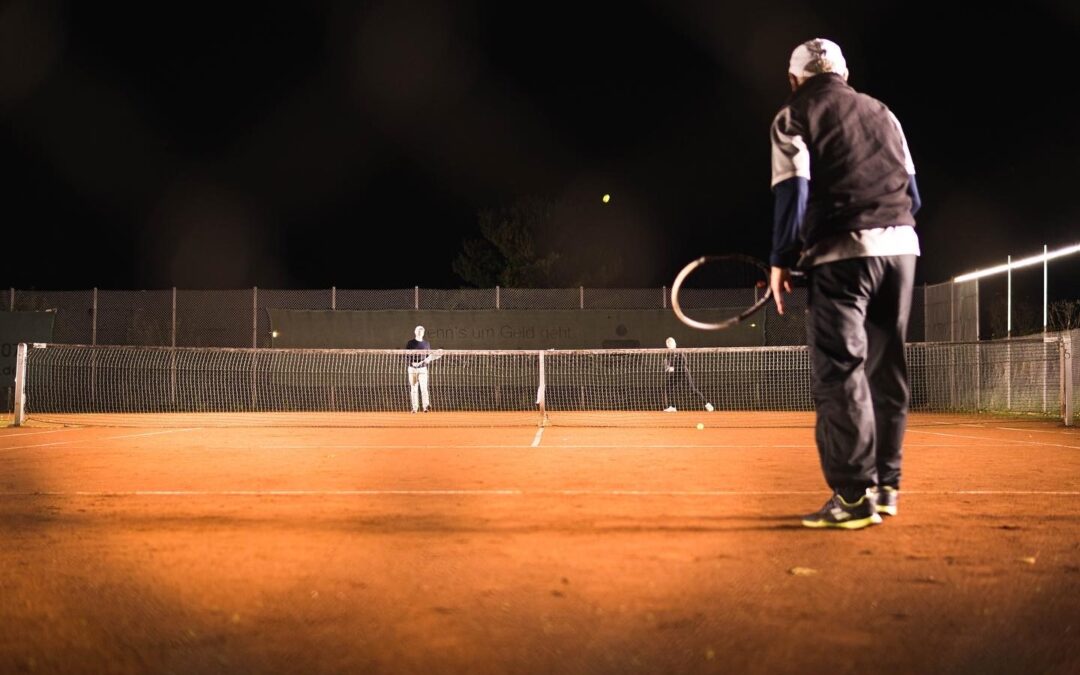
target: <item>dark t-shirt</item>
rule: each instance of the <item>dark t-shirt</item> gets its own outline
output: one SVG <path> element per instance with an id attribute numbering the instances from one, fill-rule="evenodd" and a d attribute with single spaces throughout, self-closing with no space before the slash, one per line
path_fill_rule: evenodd
<path id="1" fill-rule="evenodd" d="M 417 350 L 430 351 L 431 347 L 429 342 L 425 340 L 410 339 L 407 343 L 405 348 L 408 350 Z M 424 357 L 407 357 L 407 366 L 413 367 L 413 363 L 420 361 Z M 426 368 L 427 364 L 422 364 L 420 367 Z"/>

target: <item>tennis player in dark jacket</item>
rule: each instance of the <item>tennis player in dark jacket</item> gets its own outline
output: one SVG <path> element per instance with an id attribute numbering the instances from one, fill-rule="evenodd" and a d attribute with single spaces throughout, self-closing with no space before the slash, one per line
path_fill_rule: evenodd
<path id="1" fill-rule="evenodd" d="M 821 510 L 802 518 L 806 527 L 857 529 L 882 522 L 881 514 L 896 515 L 909 395 L 904 349 L 916 259 L 920 252 L 914 217 L 920 205 L 912 159 L 898 119 L 883 103 L 850 87 L 845 56 L 834 42 L 816 38 L 798 46 L 791 55 L 788 76 L 793 93 L 774 119 L 771 130 L 774 209 L 771 284 L 779 313 L 784 313 L 783 292 L 791 291 L 790 268 L 805 269 L 809 284 L 808 342 L 812 361 L 812 390 L 817 413 L 816 440 L 824 476 L 834 494 Z"/>

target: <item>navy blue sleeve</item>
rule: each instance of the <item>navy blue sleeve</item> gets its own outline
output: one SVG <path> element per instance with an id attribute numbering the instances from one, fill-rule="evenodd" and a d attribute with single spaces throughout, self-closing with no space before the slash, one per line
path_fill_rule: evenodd
<path id="1" fill-rule="evenodd" d="M 795 176 L 776 184 L 774 188 L 774 212 L 772 246 L 769 261 L 772 266 L 790 268 L 796 264 L 802 244 L 799 234 L 805 215 L 809 191 L 809 182 L 806 178 Z"/>
<path id="2" fill-rule="evenodd" d="M 917 211 L 921 208 L 921 197 L 917 188 L 916 179 L 914 174 L 909 174 L 909 183 L 907 192 L 912 201 L 911 214 L 915 215 Z"/>

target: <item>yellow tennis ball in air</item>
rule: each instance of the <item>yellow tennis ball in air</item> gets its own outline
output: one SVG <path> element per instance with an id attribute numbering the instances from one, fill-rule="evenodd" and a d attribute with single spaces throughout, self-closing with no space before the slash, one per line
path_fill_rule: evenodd
<path id="1" fill-rule="evenodd" d="M 611 196 L 610 198 L 610 194 L 604 194 L 602 197 L 602 202 L 606 204 L 606 203 L 610 202 Z"/>
<path id="2" fill-rule="evenodd" d="M 705 426 L 704 424 L 699 422 L 700 423 L 697 423 L 696 427 L 698 430 L 702 430 L 706 427 Z"/>

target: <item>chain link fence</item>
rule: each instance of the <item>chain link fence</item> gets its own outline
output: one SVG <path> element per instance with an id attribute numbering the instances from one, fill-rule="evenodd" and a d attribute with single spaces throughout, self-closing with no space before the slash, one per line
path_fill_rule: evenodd
<path id="1" fill-rule="evenodd" d="M 584 288 L 539 289 L 504 288 L 484 289 L 431 289 L 415 288 L 382 290 L 328 289 L 150 290 L 146 291 L 116 290 L 44 291 L 8 289 L 7 308 L 12 311 L 57 310 L 53 335 L 55 342 L 71 344 L 200 347 L 262 347 L 270 345 L 268 309 L 409 310 L 612 310 L 669 309 L 671 293 L 667 287 L 612 289 Z M 770 304 L 762 316 L 764 346 L 805 345 L 806 289 L 797 288 L 785 301 L 790 310 L 781 317 Z M 754 302 L 754 292 L 740 289 L 684 289 L 683 306 L 689 310 L 744 306 Z M 923 341 L 924 294 L 931 289 L 915 289 L 909 341 Z"/>

